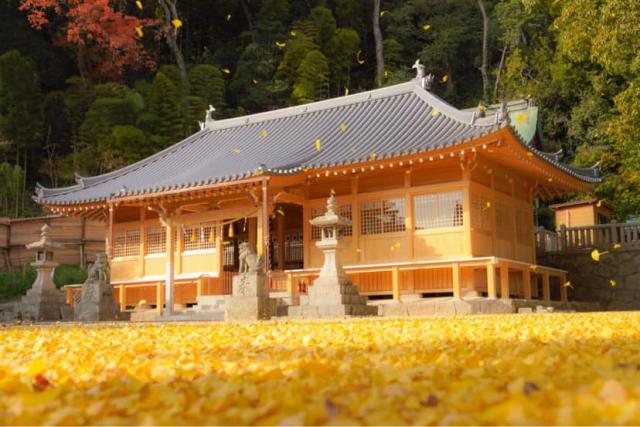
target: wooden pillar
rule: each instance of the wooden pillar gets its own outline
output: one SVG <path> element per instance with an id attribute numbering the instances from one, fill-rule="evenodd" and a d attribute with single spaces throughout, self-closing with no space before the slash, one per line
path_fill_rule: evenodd
<path id="1" fill-rule="evenodd" d="M 125 311 L 126 307 L 126 288 L 124 284 L 119 285 L 119 304 L 120 310 L 121 312 Z"/>
<path id="2" fill-rule="evenodd" d="M 568 290 L 566 286 L 564 285 L 566 282 L 566 275 L 567 274 L 563 273 L 559 275 L 560 283 L 560 293 L 561 301 L 564 302 L 568 302 Z"/>
<path id="3" fill-rule="evenodd" d="M 461 297 L 461 287 L 460 270 L 460 266 L 457 262 L 452 265 L 452 273 L 453 291 L 453 295 L 455 299 L 460 299 Z"/>
<path id="4" fill-rule="evenodd" d="M 489 262 L 486 267 L 487 269 L 487 294 L 489 299 L 495 299 L 497 295 L 496 282 L 496 276 L 495 265 L 493 262 Z"/>
<path id="5" fill-rule="evenodd" d="M 401 301 L 400 291 L 399 276 L 399 268 L 397 267 L 393 267 L 392 270 L 392 281 L 393 299 L 398 302 Z"/>
<path id="6" fill-rule="evenodd" d="M 165 219 L 166 241 L 166 251 L 165 284 L 165 300 L 166 306 L 164 312 L 165 315 L 169 315 L 173 314 L 175 283 L 174 284 L 175 276 L 175 243 L 173 238 L 174 230 L 176 229 L 174 221 L 170 218 Z"/>
<path id="7" fill-rule="evenodd" d="M 284 236 L 285 220 L 284 216 L 276 212 L 277 239 L 278 239 L 277 267 L 277 269 L 284 271 L 285 267 L 285 240 Z"/>
<path id="8" fill-rule="evenodd" d="M 409 191 L 412 185 L 411 178 L 412 169 L 406 169 L 404 177 L 404 186 L 406 190 L 405 197 L 405 204 L 406 208 L 405 215 L 405 220 L 406 232 L 408 243 L 408 258 L 413 259 L 415 254 L 414 247 L 414 240 L 413 235 L 414 233 L 415 223 L 413 201 L 413 195 Z"/>
<path id="9" fill-rule="evenodd" d="M 271 269 L 271 266 L 269 250 L 270 238 L 269 221 L 269 217 L 268 188 L 268 181 L 264 180 L 262 183 L 262 221 L 263 231 L 262 229 L 263 239 L 262 243 L 263 249 L 263 256 L 265 269 L 268 273 Z"/>
<path id="10" fill-rule="evenodd" d="M 303 228 L 303 268 L 309 268 L 310 264 L 310 248 L 314 243 L 312 239 L 311 230 L 311 226 L 309 222 L 311 213 L 311 210 L 308 204 L 308 200 L 305 200 L 303 206 L 302 226 Z"/>
<path id="11" fill-rule="evenodd" d="M 510 299 L 509 275 L 509 271 L 508 264 L 503 261 L 500 265 L 500 276 L 501 298 L 504 299 Z"/>
<path id="12" fill-rule="evenodd" d="M 162 292 L 162 282 L 157 282 L 156 285 L 156 309 L 159 314 L 162 314 L 163 309 Z"/>
<path id="13" fill-rule="evenodd" d="M 113 258 L 113 235 L 114 213 L 114 206 L 110 205 L 108 209 L 107 233 L 106 245 L 107 255 L 110 262 Z"/>
<path id="14" fill-rule="evenodd" d="M 257 236 L 258 226 L 258 222 L 256 217 L 249 217 L 248 220 L 248 239 L 250 246 L 257 249 L 257 244 L 258 240 Z M 221 240 L 224 240 L 223 231 L 222 225 L 220 229 Z M 260 217 L 260 213 L 258 211 L 257 215 Z"/>
<path id="15" fill-rule="evenodd" d="M 146 231 L 147 231 L 145 222 L 146 216 L 146 207 L 144 206 L 140 208 L 140 246 L 140 276 L 143 277 L 146 275 L 146 261 L 145 257 L 147 253 L 147 246 Z"/>
<path id="16" fill-rule="evenodd" d="M 80 264 L 82 268 L 86 267 L 85 247 L 86 231 L 86 218 L 82 218 L 81 221 L 81 232 L 79 249 L 80 251 Z"/>
<path id="17" fill-rule="evenodd" d="M 256 220 L 256 252 L 258 256 L 264 256 L 264 244 L 263 246 L 264 238 L 264 221 L 263 208 L 261 207 L 257 209 Z M 267 260 L 263 258 L 265 262 Z"/>
<path id="18" fill-rule="evenodd" d="M 524 269 L 523 272 L 523 295 L 524 299 L 532 299 L 531 275 L 531 274 L 528 269 Z"/>
<path id="19" fill-rule="evenodd" d="M 491 205 L 489 212 L 492 237 L 492 253 L 494 256 L 498 256 L 497 249 L 497 222 L 496 220 L 497 204 L 495 186 L 495 180 L 494 175 L 490 171 L 491 200 L 490 201 Z M 483 206 L 482 209 L 487 208 L 486 206 Z"/>
<path id="20" fill-rule="evenodd" d="M 543 273 L 542 271 L 543 287 L 543 300 L 548 301 L 551 299 L 550 296 L 550 287 L 549 272 L 545 271 Z"/>
<path id="21" fill-rule="evenodd" d="M 197 298 L 204 294 L 203 293 L 202 291 L 203 289 L 203 280 L 207 279 L 203 276 L 200 276 L 196 282 L 196 298 Z"/>
<path id="22" fill-rule="evenodd" d="M 472 235 L 471 232 L 471 173 L 469 164 L 461 163 L 464 167 L 463 174 L 463 192 L 462 196 L 463 222 L 464 238 L 463 247 L 464 253 L 468 256 L 472 257 L 474 252 Z"/>
<path id="23" fill-rule="evenodd" d="M 182 274 L 183 270 L 182 254 L 184 250 L 184 234 L 183 230 L 182 225 L 176 225 L 174 232 L 176 236 L 175 246 L 174 251 L 177 255 L 175 259 L 175 270 L 176 274 Z"/>

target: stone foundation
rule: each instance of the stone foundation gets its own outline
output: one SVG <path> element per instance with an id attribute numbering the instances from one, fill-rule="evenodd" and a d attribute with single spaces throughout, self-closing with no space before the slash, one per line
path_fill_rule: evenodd
<path id="1" fill-rule="evenodd" d="M 276 310 L 277 300 L 269 298 L 269 290 L 267 278 L 265 274 L 260 272 L 253 272 L 251 273 L 243 273 L 233 277 L 232 290 L 232 295 L 225 297 L 225 320 L 230 321 L 244 321 L 267 320 L 276 315 Z"/>
<path id="2" fill-rule="evenodd" d="M 49 289 L 33 288 L 28 290 L 26 295 L 22 297 L 20 301 L 16 306 L 16 316 L 23 320 L 46 321 L 59 321 L 63 320 L 63 315 L 62 310 L 65 305 L 65 293 L 56 289 Z"/>
<path id="3" fill-rule="evenodd" d="M 368 306 L 366 297 L 359 294 L 356 286 L 346 279 L 341 285 L 336 283 L 337 280 L 332 278 L 327 279 L 319 278 L 309 290 L 308 303 L 306 304 L 288 307 L 288 317 L 294 319 L 329 318 L 338 318 L 354 316 L 378 316 L 378 306 Z"/>

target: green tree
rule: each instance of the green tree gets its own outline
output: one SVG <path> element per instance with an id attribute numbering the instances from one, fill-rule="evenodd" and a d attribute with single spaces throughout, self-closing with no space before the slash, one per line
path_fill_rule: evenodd
<path id="1" fill-rule="evenodd" d="M 327 59 L 319 50 L 313 50 L 306 55 L 299 66 L 293 89 L 293 97 L 296 103 L 306 103 L 326 98 L 328 91 L 329 68 Z"/>

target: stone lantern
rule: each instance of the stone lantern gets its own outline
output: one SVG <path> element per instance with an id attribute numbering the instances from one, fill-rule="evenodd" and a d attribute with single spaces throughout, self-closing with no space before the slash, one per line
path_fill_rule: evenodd
<path id="1" fill-rule="evenodd" d="M 316 246 L 323 252 L 324 262 L 318 277 L 309 290 L 309 301 L 307 305 L 289 306 L 289 316 L 293 318 L 332 318 L 350 316 L 359 316 L 376 315 L 378 311 L 377 306 L 367 306 L 365 296 L 359 295 L 357 288 L 348 278 L 340 262 L 339 253 L 342 240 L 342 231 L 345 227 L 353 225 L 350 219 L 340 216 L 337 212 L 337 205 L 335 197 L 331 195 L 327 201 L 327 209 L 325 214 L 310 221 L 312 225 L 321 228 L 321 240 L 316 242 Z"/>
<path id="2" fill-rule="evenodd" d="M 43 320 L 52 321 L 61 320 L 62 315 L 61 310 L 65 303 L 64 293 L 57 289 L 53 281 L 53 271 L 58 264 L 55 260 L 55 251 L 62 248 L 63 244 L 50 240 L 50 227 L 46 223 L 41 229 L 41 238 L 37 241 L 26 245 L 26 249 L 32 249 L 36 251 L 35 261 L 30 264 L 36 269 L 37 276 L 31 288 L 21 300 L 18 309 L 23 318 L 30 318 L 34 320 Z"/>

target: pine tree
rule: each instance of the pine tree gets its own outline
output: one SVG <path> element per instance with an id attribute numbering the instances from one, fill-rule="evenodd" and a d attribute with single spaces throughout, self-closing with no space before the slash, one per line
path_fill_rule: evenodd
<path id="1" fill-rule="evenodd" d="M 158 72 L 153 81 L 153 90 L 149 105 L 149 111 L 157 120 L 153 133 L 161 137 L 164 141 L 164 145 L 172 144 L 177 142 L 185 136 L 184 121 L 183 104 L 180 99 L 179 92 L 172 80 L 162 72 Z"/>

